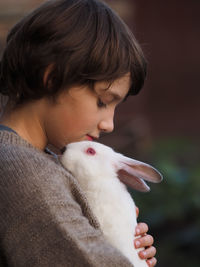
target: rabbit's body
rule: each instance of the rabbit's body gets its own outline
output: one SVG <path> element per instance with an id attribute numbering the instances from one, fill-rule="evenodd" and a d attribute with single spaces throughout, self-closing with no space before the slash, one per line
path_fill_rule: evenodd
<path id="1" fill-rule="evenodd" d="M 147 267 L 146 262 L 141 260 L 136 249 L 134 249 L 134 242 L 135 228 L 137 224 L 136 220 L 135 205 L 133 199 L 127 191 L 126 187 L 119 180 L 116 176 L 98 180 L 98 179 L 94 181 L 94 179 L 88 180 L 86 189 L 82 177 L 77 177 L 77 178 L 81 186 L 85 192 L 89 203 L 91 207 L 93 212 L 97 218 L 100 224 L 102 230 L 106 238 L 111 244 L 122 252 L 131 262 L 134 266 L 139 267 Z"/>
<path id="2" fill-rule="evenodd" d="M 65 168 L 67 168 L 77 179 L 85 193 L 92 210 L 99 222 L 102 230 L 108 242 L 121 251 L 130 261 L 135 267 L 146 267 L 148 266 L 145 260 L 141 260 L 138 255 L 138 251 L 134 247 L 134 242 L 135 228 L 137 224 L 136 217 L 136 211 L 134 202 L 127 190 L 125 185 L 119 180 L 117 172 L 120 168 L 120 164 L 119 157 L 127 158 L 120 154 L 115 152 L 110 148 L 98 143 L 86 141 L 67 145 L 67 150 L 62 156 L 61 161 Z"/>

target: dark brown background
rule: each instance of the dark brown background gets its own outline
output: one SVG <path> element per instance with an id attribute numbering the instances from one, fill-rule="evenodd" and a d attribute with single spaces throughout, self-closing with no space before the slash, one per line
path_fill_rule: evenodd
<path id="1" fill-rule="evenodd" d="M 148 76 L 143 91 L 136 97 L 132 97 L 130 101 L 119 110 L 125 113 L 118 116 L 121 121 L 128 121 L 128 123 L 132 121 L 138 120 L 138 115 L 143 123 L 147 124 L 153 136 L 181 135 L 199 139 L 200 131 L 200 54 L 199 50 L 200 46 L 200 18 L 199 14 L 200 8 L 200 1 L 194 0 L 189 1 L 183 0 L 169 1 L 154 0 L 150 1 L 140 0 L 134 1 L 120 1 L 126 3 L 133 9 L 132 18 L 130 12 L 127 21 L 128 23 L 139 40 L 142 46 L 148 61 Z M 121 2 L 109 0 L 108 3 Z"/>

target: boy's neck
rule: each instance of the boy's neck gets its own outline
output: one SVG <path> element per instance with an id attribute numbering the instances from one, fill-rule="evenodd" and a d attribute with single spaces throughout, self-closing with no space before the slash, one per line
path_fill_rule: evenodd
<path id="1" fill-rule="evenodd" d="M 32 145 L 42 150 L 44 150 L 47 144 L 47 138 L 46 136 L 42 118 L 42 110 L 43 106 L 40 100 L 39 100 L 22 106 L 8 111 L 8 110 L 4 113 L 0 121 L 0 124 L 2 124 L 9 127 L 15 131 L 16 131 L 19 136 L 20 136 Z"/>

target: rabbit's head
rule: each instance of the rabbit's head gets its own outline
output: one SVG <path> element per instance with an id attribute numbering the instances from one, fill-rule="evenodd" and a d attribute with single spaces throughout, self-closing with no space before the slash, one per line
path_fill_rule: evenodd
<path id="1" fill-rule="evenodd" d="M 108 179 L 114 176 L 118 177 L 122 182 L 134 189 L 145 192 L 151 190 L 144 181 L 144 180 L 156 183 L 160 182 L 162 180 L 162 176 L 156 169 L 149 165 L 139 161 L 126 157 L 121 154 L 116 152 L 111 148 L 102 144 L 96 142 L 86 141 L 77 142 L 68 144 L 65 148 L 64 152 L 60 159 L 63 166 L 69 170 L 73 175 L 79 179 Z"/>

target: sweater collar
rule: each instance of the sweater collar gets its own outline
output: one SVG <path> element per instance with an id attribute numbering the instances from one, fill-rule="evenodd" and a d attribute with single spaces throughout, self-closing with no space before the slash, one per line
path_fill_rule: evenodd
<path id="1" fill-rule="evenodd" d="M 20 136 L 16 133 L 13 131 L 9 131 L 5 129 L 0 129 L 0 146 L 4 144 L 12 145 L 17 146 L 23 146 L 29 148 L 31 148 L 36 151 L 42 153 L 46 154 L 49 157 L 54 158 L 57 162 L 58 160 L 58 156 L 50 150 L 47 148 L 43 151 L 33 146 Z"/>

